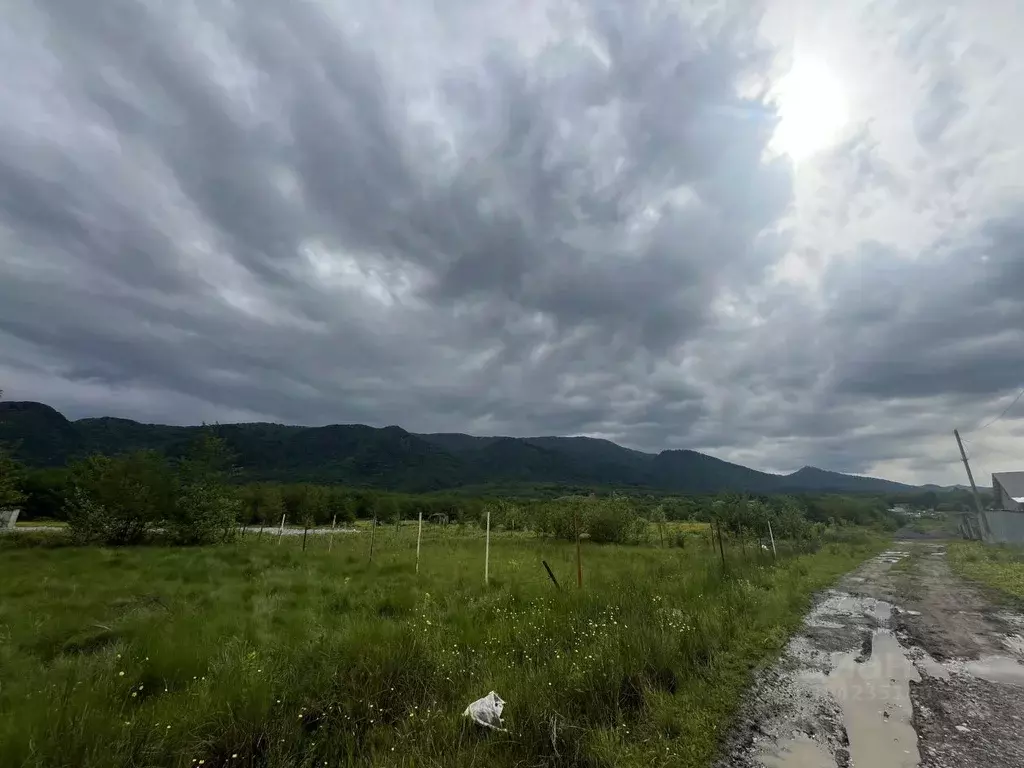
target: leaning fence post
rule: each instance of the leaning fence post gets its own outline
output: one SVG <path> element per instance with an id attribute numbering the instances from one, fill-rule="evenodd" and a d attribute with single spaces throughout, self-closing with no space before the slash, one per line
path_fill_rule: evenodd
<path id="1" fill-rule="evenodd" d="M 415 572 L 419 574 L 420 558 L 421 544 L 423 521 L 422 510 L 420 510 L 418 517 L 418 530 L 416 554 L 416 561 Z"/>
<path id="2" fill-rule="evenodd" d="M 560 589 L 560 587 L 555 576 L 546 561 L 542 560 L 542 564 L 546 570 L 549 577 L 557 589 Z"/>
<path id="3" fill-rule="evenodd" d="M 375 532 L 377 525 L 377 517 L 375 512 L 372 520 L 371 535 L 370 549 L 369 556 L 369 561 L 372 562 L 373 549 L 374 549 Z"/>
<path id="4" fill-rule="evenodd" d="M 286 514 L 283 514 L 281 520 L 279 531 L 278 545 L 283 537 L 283 532 L 285 524 Z"/>
<path id="5" fill-rule="evenodd" d="M 308 517 L 304 522 L 304 529 L 302 546 L 302 550 L 305 551 L 306 549 L 306 545 L 309 526 Z"/>
<path id="6" fill-rule="evenodd" d="M 772 548 L 773 554 L 773 560 L 777 561 L 777 554 L 775 542 L 771 526 L 770 520 L 768 520 L 768 529 L 771 541 Z"/>

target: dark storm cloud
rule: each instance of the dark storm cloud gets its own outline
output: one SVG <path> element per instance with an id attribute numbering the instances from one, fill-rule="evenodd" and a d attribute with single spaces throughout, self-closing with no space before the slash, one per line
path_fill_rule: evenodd
<path id="1" fill-rule="evenodd" d="M 830 262 L 832 231 L 799 246 L 809 261 L 824 264 L 820 296 L 772 280 L 773 269 L 793 247 L 793 166 L 765 151 L 777 121 L 761 84 L 774 54 L 756 34 L 759 17 L 747 3 L 697 13 L 670 2 L 495 3 L 405 4 L 399 14 L 378 3 L 107 2 L 97 5 L 53 0 L 12 9 L 0 36 L 6 70 L 0 105 L 0 377 L 9 397 L 44 400 L 74 416 L 107 413 L 154 421 L 269 419 L 311 424 L 352 421 L 420 430 L 518 434 L 591 433 L 647 449 L 693 447 L 783 470 L 811 462 L 854 472 L 899 455 L 898 440 L 923 439 L 936 430 L 934 403 L 998 394 L 1024 375 L 1015 328 L 1023 328 L 1019 217 L 972 212 L 973 239 L 953 234 L 916 261 L 877 232 L 850 236 L 857 258 Z M 865 123 L 820 161 L 828 182 L 815 196 L 835 231 L 855 231 L 859 220 L 915 198 L 915 182 L 881 151 L 875 130 Z M 913 122 L 919 141 L 938 152 L 970 109 L 969 88 L 949 71 L 935 68 Z M 983 161 L 964 155 L 938 173 L 946 196 L 976 177 Z M 947 50 L 937 21 L 902 48 L 911 59 Z"/>
<path id="2" fill-rule="evenodd" d="M 5 263 L 2 331 L 46 356 L 69 385 L 61 405 L 75 411 L 75 383 L 164 389 L 217 405 L 304 422 L 355 420 L 465 429 L 477 422 L 512 431 L 578 431 L 610 423 L 622 433 L 634 417 L 657 423 L 657 397 L 643 384 L 650 356 L 666 353 L 701 331 L 718 284 L 755 278 L 777 257 L 754 240 L 788 205 L 785 165 L 764 165 L 760 157 L 773 125 L 770 112 L 735 95 L 735 82 L 765 55 L 749 45 L 752 18 L 700 24 L 664 7 L 646 19 L 599 2 L 583 9 L 592 49 L 564 39 L 531 58 L 497 39 L 480 59 L 439 69 L 440 118 L 460 136 L 450 169 L 424 149 L 430 128 L 412 122 L 399 74 L 379 61 L 376 41 L 343 29 L 323 4 L 182 6 L 178 11 L 153 3 L 118 3 L 87 10 L 78 3 L 49 3 L 23 16 L 27 50 L 59 60 L 47 90 L 1 134 L 2 219 L 21 255 Z M 335 279 L 338 266 L 356 272 L 354 285 Z M 367 298 L 367 284 L 375 282 L 391 299 Z M 598 385 L 591 374 L 610 369 L 614 372 Z M 674 397 L 699 397 L 697 390 L 683 387 Z M 481 27 L 483 40 L 501 30 Z"/>
<path id="3" fill-rule="evenodd" d="M 1016 218 L 989 222 L 963 247 L 923 254 L 918 262 L 908 263 L 882 249 L 867 249 L 848 268 L 836 270 L 833 279 L 838 283 L 828 321 L 837 341 L 844 340 L 836 352 L 840 363 L 835 375 L 838 390 L 887 398 L 949 394 L 988 396 L 1019 388 L 1024 380 L 1024 259 L 1021 243 L 1024 232 L 1024 214 Z"/>

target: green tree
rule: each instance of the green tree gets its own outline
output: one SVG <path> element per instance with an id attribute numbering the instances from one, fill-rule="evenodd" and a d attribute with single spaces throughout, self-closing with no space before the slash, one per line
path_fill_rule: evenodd
<path id="1" fill-rule="evenodd" d="M 346 523 L 353 523 L 356 519 L 355 502 L 353 498 L 350 494 L 339 488 L 330 488 L 328 492 L 328 512 L 332 519 L 336 515 L 339 522 Z"/>
<path id="2" fill-rule="evenodd" d="M 284 506 L 278 486 L 266 483 L 257 483 L 244 487 L 241 493 L 242 508 L 244 519 L 249 523 L 264 525 L 272 525 L 279 521 Z"/>
<path id="3" fill-rule="evenodd" d="M 306 484 L 291 484 L 286 486 L 282 487 L 281 492 L 283 507 L 283 513 L 288 516 L 286 518 L 294 523 L 302 520 L 306 514 L 307 499 L 308 491 Z"/>
<path id="4" fill-rule="evenodd" d="M 606 499 L 593 499 L 588 501 L 585 524 L 590 540 L 599 543 L 634 543 L 641 540 L 647 532 L 648 522 L 639 515 L 630 500 L 622 496 L 614 495 Z"/>
<path id="5" fill-rule="evenodd" d="M 3 446 L 0 446 L 0 509 L 17 506 L 24 500 L 25 496 L 21 489 L 22 473 L 22 466 L 12 458 Z"/>
<path id="6" fill-rule="evenodd" d="M 176 543 L 189 545 L 208 543 L 221 536 L 231 535 L 242 504 L 225 482 L 231 465 L 231 457 L 224 440 L 207 431 L 198 437 L 185 457 L 179 461 L 177 469 L 178 489 L 177 501 L 166 523 L 166 533 Z"/>
<path id="7" fill-rule="evenodd" d="M 31 519 L 63 519 L 69 492 L 69 474 L 67 468 L 46 468 L 27 471 L 22 474 L 21 487 L 25 497 L 21 505 L 23 518 Z"/>
<path id="8" fill-rule="evenodd" d="M 389 495 L 381 494 L 376 498 L 374 506 L 375 516 L 379 523 L 395 523 L 398 518 L 398 507 L 393 497 Z"/>
<path id="9" fill-rule="evenodd" d="M 76 463 L 71 470 L 71 488 L 66 507 L 66 514 L 71 535 L 81 543 L 98 542 L 110 545 L 138 544 L 173 511 L 176 486 L 173 474 L 165 459 L 157 452 L 141 451 L 120 457 L 93 456 Z"/>
<path id="10" fill-rule="evenodd" d="M 311 527 L 328 522 L 328 518 L 330 506 L 330 496 L 326 487 L 314 485 L 309 485 L 306 490 L 304 511 L 300 521 Z"/>

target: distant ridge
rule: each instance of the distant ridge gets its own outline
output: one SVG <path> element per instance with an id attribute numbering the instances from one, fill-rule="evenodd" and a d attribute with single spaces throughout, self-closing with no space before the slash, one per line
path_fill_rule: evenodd
<path id="1" fill-rule="evenodd" d="M 603 439 L 548 436 L 531 438 L 479 437 L 458 433 L 412 434 L 397 426 L 378 428 L 361 425 L 302 427 L 263 423 L 245 423 L 210 426 L 228 442 L 245 477 L 258 480 L 325 482 L 416 492 L 476 486 L 526 483 L 638 488 L 685 493 L 743 492 L 762 493 L 838 492 L 855 493 L 887 493 L 915 491 L 916 487 L 881 479 L 848 475 L 807 466 L 787 476 L 765 473 L 690 450 L 668 450 L 653 454 L 629 449 Z M 111 417 L 70 420 L 48 405 L 31 402 L 0 402 L 0 441 L 15 444 L 15 456 L 30 466 L 55 466 L 94 452 L 113 454 L 139 449 L 155 449 L 172 456 L 180 454 L 201 427 L 152 425 Z"/>

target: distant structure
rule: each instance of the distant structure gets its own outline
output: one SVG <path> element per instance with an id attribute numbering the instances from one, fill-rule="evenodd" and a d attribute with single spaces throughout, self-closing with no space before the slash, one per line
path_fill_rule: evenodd
<path id="1" fill-rule="evenodd" d="M 20 512 L 20 509 L 0 509 L 0 530 L 13 530 Z"/>
<path id="2" fill-rule="evenodd" d="M 961 516 L 961 531 L 969 538 L 979 539 L 987 543 L 1024 544 L 1024 471 L 993 473 L 992 478 L 994 497 L 992 508 L 977 514 L 966 512 Z"/>
<path id="3" fill-rule="evenodd" d="M 995 509 L 1005 511 L 1024 512 L 1024 470 L 1023 471 L 1009 472 L 993 473 L 992 479 L 995 502 Z"/>

